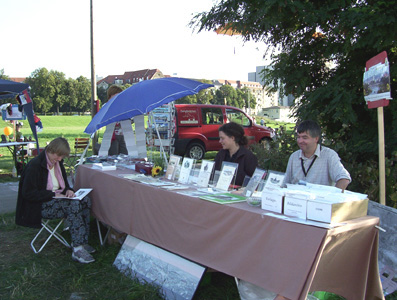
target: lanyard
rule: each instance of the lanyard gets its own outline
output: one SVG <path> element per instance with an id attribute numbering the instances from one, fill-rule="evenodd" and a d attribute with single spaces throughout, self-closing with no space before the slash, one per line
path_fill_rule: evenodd
<path id="1" fill-rule="evenodd" d="M 301 158 L 301 164 L 302 170 L 305 176 L 306 177 L 315 161 L 317 157 L 318 156 L 315 156 L 306 172 L 306 169 L 305 171 L 304 165 L 303 158 Z"/>

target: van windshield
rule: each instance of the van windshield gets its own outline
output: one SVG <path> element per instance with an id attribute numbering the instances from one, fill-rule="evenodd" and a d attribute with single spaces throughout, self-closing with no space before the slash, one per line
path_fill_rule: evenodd
<path id="1" fill-rule="evenodd" d="M 234 122 L 243 126 L 243 127 L 247 127 L 251 126 L 251 124 L 250 120 L 243 112 L 233 109 L 226 109 L 226 113 L 228 121 L 230 122 Z"/>

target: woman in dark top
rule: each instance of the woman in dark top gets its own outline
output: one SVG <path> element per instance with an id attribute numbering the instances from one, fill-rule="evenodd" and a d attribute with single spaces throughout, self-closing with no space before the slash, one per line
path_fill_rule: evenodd
<path id="1" fill-rule="evenodd" d="M 236 123 L 231 122 L 223 125 L 219 128 L 219 132 L 220 142 L 223 148 L 217 154 L 215 158 L 215 170 L 221 170 L 223 161 L 238 163 L 237 176 L 236 174 L 235 185 L 242 186 L 245 176 L 252 176 L 258 164 L 257 158 L 246 146 L 248 143 L 243 127 Z"/>
<path id="2" fill-rule="evenodd" d="M 73 250 L 72 255 L 73 259 L 82 263 L 89 263 L 95 260 L 90 254 L 96 250 L 88 245 L 89 223 L 91 202 L 88 197 L 78 200 L 66 199 L 75 197 L 75 193 L 69 185 L 63 162 L 63 158 L 69 155 L 70 151 L 69 145 L 66 139 L 60 137 L 51 141 L 47 147 L 36 157 L 29 162 L 22 173 L 19 184 L 16 212 L 16 224 L 29 227 L 40 228 L 42 218 L 50 219 L 61 218 L 65 218 L 65 222 L 69 225 L 69 229 L 71 237 Z"/>

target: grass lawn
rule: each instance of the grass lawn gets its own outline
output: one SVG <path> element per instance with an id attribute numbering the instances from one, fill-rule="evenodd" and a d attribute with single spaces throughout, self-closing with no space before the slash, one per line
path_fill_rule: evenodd
<path id="1" fill-rule="evenodd" d="M 54 239 L 49 242 L 40 254 L 34 254 L 29 244 L 38 230 L 17 226 L 14 221 L 15 214 L 2 214 L 0 218 L 0 299 L 71 299 L 72 294 L 77 299 L 124 299 L 139 300 L 164 299 L 156 286 L 140 283 L 121 274 L 113 265 L 115 259 L 122 245 L 116 244 L 100 246 L 95 221 L 91 222 L 90 244 L 98 250 L 93 255 L 97 261 L 90 264 L 82 264 L 75 262 L 71 259 L 71 251 Z M 240 299 L 233 278 L 221 273 L 206 273 L 203 280 L 200 284 L 194 299 L 198 300 L 211 299 Z M 70 232 L 63 232 L 64 237 L 70 241 Z"/>

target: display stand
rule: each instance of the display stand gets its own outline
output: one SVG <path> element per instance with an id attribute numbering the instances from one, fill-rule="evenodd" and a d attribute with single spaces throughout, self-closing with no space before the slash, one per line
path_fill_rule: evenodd
<path id="1" fill-rule="evenodd" d="M 173 134 L 175 130 L 175 125 L 174 121 L 175 117 L 175 109 L 173 103 L 169 103 L 155 109 L 149 113 L 147 133 L 147 142 L 150 147 L 154 150 L 160 151 L 160 155 L 163 159 L 166 166 L 167 164 L 167 157 L 174 153 L 174 146 L 173 148 L 174 141 Z M 151 161 L 153 158 L 151 155 Z"/>
<path id="2" fill-rule="evenodd" d="M 253 174 L 244 190 L 244 195 L 248 197 L 252 196 L 258 187 L 258 186 L 263 178 L 266 176 L 266 171 L 259 168 L 256 168 Z"/>
<path id="3" fill-rule="evenodd" d="M 132 129 L 131 119 L 120 121 L 120 125 L 123 132 L 124 138 L 129 156 L 133 157 L 146 158 L 147 156 L 145 137 L 144 119 L 144 115 L 140 115 L 133 118 L 135 126 L 135 133 Z M 110 147 L 115 125 L 117 123 L 112 123 L 107 125 L 98 154 L 100 156 L 107 156 Z"/>

